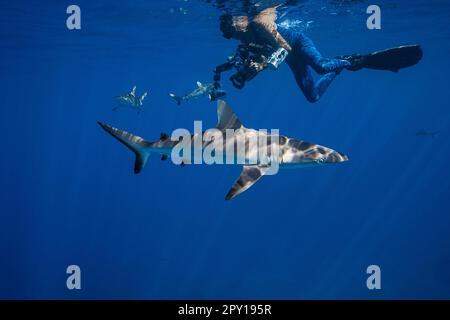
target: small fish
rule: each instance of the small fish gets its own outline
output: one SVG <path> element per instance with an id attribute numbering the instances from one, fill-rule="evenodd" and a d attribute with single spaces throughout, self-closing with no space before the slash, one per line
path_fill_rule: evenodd
<path id="1" fill-rule="evenodd" d="M 146 92 L 140 97 L 136 96 L 136 87 L 135 85 L 130 93 L 114 97 L 121 103 L 119 105 L 113 108 L 113 110 L 117 110 L 119 108 L 124 108 L 128 107 L 129 108 L 136 109 L 139 114 L 142 110 L 144 101 L 147 96 L 147 92 Z"/>
<path id="2" fill-rule="evenodd" d="M 440 134 L 440 131 L 431 131 L 421 130 L 417 132 L 416 131 L 416 136 L 429 137 L 435 138 L 436 136 Z"/>
<path id="3" fill-rule="evenodd" d="M 169 94 L 170 97 L 174 99 L 177 103 L 179 106 L 183 102 L 200 97 L 201 96 L 210 95 L 216 91 L 217 87 L 216 88 L 217 85 L 213 83 L 205 84 L 200 83 L 202 82 L 197 81 L 197 88 L 192 92 L 186 95 L 182 96 L 178 96 L 172 93 Z"/>

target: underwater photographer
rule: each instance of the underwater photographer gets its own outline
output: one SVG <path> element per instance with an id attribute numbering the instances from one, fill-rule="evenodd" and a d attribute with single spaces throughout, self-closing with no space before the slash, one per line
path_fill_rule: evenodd
<path id="1" fill-rule="evenodd" d="M 220 88 L 221 73 L 235 68 L 236 73 L 229 79 L 237 89 L 243 89 L 246 83 L 251 80 L 260 72 L 269 67 L 275 71 L 285 60 L 290 68 L 299 87 L 307 100 L 311 103 L 318 102 L 335 78 L 345 69 L 349 71 L 358 71 L 364 68 L 378 70 L 386 70 L 396 72 L 401 69 L 415 65 L 422 59 L 423 53 L 420 45 L 401 46 L 394 48 L 363 55 L 359 54 L 342 55 L 335 58 L 326 58 L 322 56 L 312 41 L 302 32 L 277 25 L 277 7 L 265 9 L 253 15 L 243 16 L 235 16 L 227 13 L 220 16 L 220 29 L 224 38 L 238 40 L 240 43 L 235 55 L 229 58 L 227 62 L 215 68 L 214 73 L 214 81 Z M 224 90 L 218 90 L 209 95 L 212 100 L 225 95 Z M 313 76 L 313 71 L 320 75 L 316 80 Z"/>

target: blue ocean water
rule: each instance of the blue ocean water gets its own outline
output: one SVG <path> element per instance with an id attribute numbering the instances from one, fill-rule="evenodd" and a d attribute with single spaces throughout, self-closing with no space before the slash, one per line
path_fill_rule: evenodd
<path id="1" fill-rule="evenodd" d="M 140 176 L 132 174 L 134 155 L 114 140 L 95 123 L 100 120 L 152 140 L 179 127 L 193 130 L 193 120 L 200 120 L 210 128 L 216 124 L 215 104 L 205 98 L 179 107 L 167 96 L 168 92 L 186 93 L 193 89 L 196 81 L 210 82 L 213 68 L 233 52 L 237 43 L 223 39 L 218 29 L 219 8 L 201 0 L 133 1 L 77 0 L 82 12 L 82 30 L 69 31 L 66 27 L 68 1 L 9 1 L 0 2 L 0 66 L 2 153 L 0 160 L 0 298 L 51 299 L 375 299 L 450 298 L 450 172 L 448 168 L 450 124 L 448 96 L 450 3 L 445 0 L 384 1 L 302 1 L 295 10 L 286 11 L 279 22 L 305 31 L 325 56 L 374 51 L 404 44 L 421 43 L 425 54 L 421 64 L 397 73 L 366 70 L 342 73 L 316 105 L 306 102 L 287 66 L 260 75 L 239 92 L 226 82 L 227 99 L 245 126 L 252 128 L 280 128 L 280 133 L 324 145 L 348 154 L 351 161 L 340 165 L 285 171 L 262 179 L 250 190 L 228 203 L 223 198 L 242 170 L 237 166 L 188 166 L 180 168 L 153 156 Z M 135 84 L 139 91 L 150 91 L 144 111 L 140 114 L 124 109 L 113 112 L 114 96 L 127 91 Z M 382 30 L 371 31 L 366 28 L 367 5 L 378 4 L 382 9 Z M 66 290 L 67 265 L 79 265 L 82 271 L 82 290 Z M 382 290 L 368 291 L 366 268 L 374 263 L 382 269 Z M 420 130 L 441 131 L 435 138 L 415 135 Z"/>

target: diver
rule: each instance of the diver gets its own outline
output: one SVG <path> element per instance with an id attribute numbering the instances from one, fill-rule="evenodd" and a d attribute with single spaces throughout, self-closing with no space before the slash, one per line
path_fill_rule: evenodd
<path id="1" fill-rule="evenodd" d="M 330 58 L 323 57 L 314 44 L 304 33 L 277 26 L 277 7 L 264 9 L 253 16 L 237 16 L 229 14 L 223 14 L 220 18 L 220 29 L 224 38 L 239 40 L 241 43 L 235 56 L 229 59 L 229 62 L 216 68 L 215 71 L 214 80 L 220 81 L 220 73 L 235 68 L 239 71 L 229 79 L 237 89 L 243 89 L 245 82 L 252 79 L 260 72 L 271 66 L 274 70 L 285 60 L 293 73 L 297 83 L 307 100 L 312 103 L 317 102 L 323 95 L 336 76 L 344 70 L 355 71 L 365 68 L 381 70 L 388 70 L 396 72 L 400 69 L 417 64 L 422 58 L 422 49 L 418 45 L 398 47 L 365 55 L 356 54 Z M 316 81 L 313 77 L 312 70 L 321 76 Z"/>

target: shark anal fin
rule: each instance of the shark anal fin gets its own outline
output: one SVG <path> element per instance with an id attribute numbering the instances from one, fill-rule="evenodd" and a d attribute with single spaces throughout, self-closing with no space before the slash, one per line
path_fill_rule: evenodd
<path id="1" fill-rule="evenodd" d="M 255 165 L 251 166 L 244 166 L 243 170 L 241 174 L 228 193 L 225 198 L 225 200 L 230 200 L 247 190 L 252 186 L 263 176 L 264 176 L 269 169 L 269 167 L 265 166 L 260 166 Z"/>
<path id="2" fill-rule="evenodd" d="M 217 108 L 218 120 L 217 129 L 221 130 L 232 129 L 236 130 L 241 128 L 242 127 L 243 127 L 240 121 L 236 115 L 227 103 L 223 100 L 219 100 L 218 103 Z"/>

